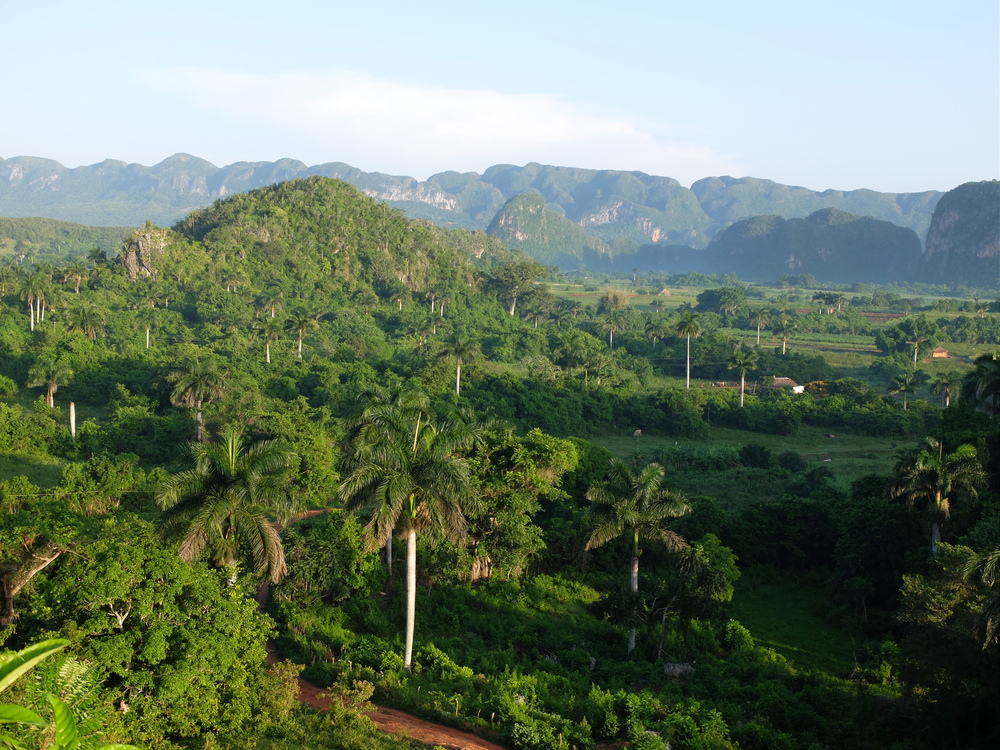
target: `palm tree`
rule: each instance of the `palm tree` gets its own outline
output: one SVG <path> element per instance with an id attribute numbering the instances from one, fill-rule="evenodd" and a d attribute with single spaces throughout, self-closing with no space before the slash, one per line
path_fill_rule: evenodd
<path id="1" fill-rule="evenodd" d="M 257 334 L 264 340 L 265 346 L 265 359 L 267 364 L 271 364 L 271 344 L 278 341 L 283 330 L 283 325 L 273 318 L 264 318 L 256 323 L 254 327 Z"/>
<path id="2" fill-rule="evenodd" d="M 455 452 L 470 444 L 471 432 L 459 425 L 447 423 L 438 427 L 428 423 L 418 424 L 412 444 L 408 434 L 388 421 L 381 425 L 373 424 L 356 444 L 349 470 L 340 487 L 341 496 L 352 510 L 366 508 L 372 513 L 364 531 L 369 551 L 384 546 L 395 532 L 407 539 L 406 582 L 407 604 L 404 664 L 406 670 L 411 669 L 415 618 L 417 533 L 436 533 L 456 541 L 464 535 L 466 524 L 464 508 L 472 498 L 468 463 Z"/>
<path id="3" fill-rule="evenodd" d="M 749 319 L 751 324 L 756 325 L 757 329 L 757 346 L 760 347 L 760 337 L 761 329 L 769 324 L 770 320 L 769 314 L 764 309 L 757 309 L 751 313 Z"/>
<path id="4" fill-rule="evenodd" d="M 968 583 L 977 578 L 984 584 L 990 587 L 990 591 L 983 605 L 983 609 L 978 619 L 978 626 L 982 633 L 983 649 L 987 650 L 1000 645 L 1000 547 L 996 547 L 991 551 L 972 557 L 965 566 L 964 577 Z"/>
<path id="5" fill-rule="evenodd" d="M 771 328 L 774 335 L 780 339 L 782 343 L 782 355 L 786 355 L 786 348 L 787 342 L 791 339 L 791 335 L 798 326 L 789 316 L 781 315 L 774 323 Z"/>
<path id="6" fill-rule="evenodd" d="M 28 375 L 27 387 L 37 387 L 42 386 L 46 387 L 46 402 L 49 408 L 54 408 L 54 395 L 60 385 L 65 385 L 73 381 L 74 372 L 63 360 L 50 355 L 44 355 L 39 357 L 29 370 Z"/>
<path id="7" fill-rule="evenodd" d="M 78 259 L 69 263 L 63 271 L 63 276 L 65 280 L 74 281 L 74 292 L 79 295 L 81 282 L 87 277 L 89 270 L 86 264 L 83 260 Z"/>
<path id="8" fill-rule="evenodd" d="M 26 301 L 29 310 L 30 330 L 34 331 L 36 325 L 42 321 L 42 310 L 46 296 L 50 290 L 49 278 L 43 273 L 38 271 L 34 271 L 24 279 L 22 284 L 21 297 Z"/>
<path id="9" fill-rule="evenodd" d="M 944 443 L 930 437 L 926 438 L 927 448 L 913 456 L 903 459 L 897 464 L 896 471 L 901 478 L 893 490 L 893 495 L 905 497 L 909 506 L 918 500 L 925 500 L 931 524 L 930 546 L 932 554 L 936 554 L 941 537 L 941 527 L 950 516 L 951 503 L 962 493 L 976 499 L 980 487 L 985 484 L 986 474 L 979 461 L 975 447 L 969 444 L 963 444 L 950 453 L 944 453 Z"/>
<path id="10" fill-rule="evenodd" d="M 651 318 L 647 323 L 645 327 L 645 335 L 653 341 L 653 345 L 652 350 L 655 351 L 656 345 L 659 340 L 664 338 L 668 335 L 669 329 L 668 323 L 665 319 L 657 317 L 658 318 Z"/>
<path id="11" fill-rule="evenodd" d="M 441 348 L 438 354 L 439 358 L 449 358 L 454 357 L 456 362 L 456 395 L 460 395 L 461 377 L 461 368 L 463 363 L 476 357 L 480 352 L 478 343 L 472 338 L 460 332 L 456 332 L 450 337 L 442 341 Z"/>
<path id="12" fill-rule="evenodd" d="M 993 415 L 1000 414 L 1000 349 L 992 354 L 986 354 L 976 357 L 974 370 L 966 376 L 965 382 L 968 386 L 968 392 L 976 406 L 977 410 Z"/>
<path id="13" fill-rule="evenodd" d="M 740 385 L 740 407 L 744 408 L 745 378 L 747 371 L 756 370 L 759 359 L 759 353 L 756 349 L 750 350 L 743 349 L 742 346 L 738 346 L 735 350 L 728 363 L 729 369 L 739 369 L 741 378 Z"/>
<path id="14" fill-rule="evenodd" d="M 943 398 L 943 404 L 944 408 L 949 408 L 952 390 L 958 387 L 961 381 L 961 375 L 956 371 L 951 371 L 946 373 L 939 373 L 934 379 L 931 384 L 934 393 L 941 393 Z"/>
<path id="15" fill-rule="evenodd" d="M 622 309 L 618 308 L 611 308 L 605 317 L 605 320 L 601 327 L 608 331 L 609 337 L 609 349 L 613 350 L 613 338 L 615 331 L 621 330 L 624 326 L 625 321 Z"/>
<path id="16" fill-rule="evenodd" d="M 171 521 L 189 524 L 180 548 L 180 557 L 188 563 L 199 558 L 205 549 L 209 550 L 213 563 L 232 570 L 241 556 L 241 548 L 249 554 L 256 574 L 266 574 L 273 583 L 280 581 L 287 572 L 280 536 L 268 514 L 276 513 L 281 521 L 291 515 L 290 484 L 286 474 L 296 459 L 295 454 L 275 441 L 259 441 L 247 446 L 238 428 L 228 427 L 218 443 L 191 443 L 194 468 L 171 476 L 162 482 L 156 493 L 156 501 Z"/>
<path id="17" fill-rule="evenodd" d="M 690 390 L 690 373 L 691 367 L 690 342 L 692 337 L 697 338 L 702 333 L 698 321 L 698 315 L 690 312 L 686 312 L 675 326 L 674 330 L 679 336 L 683 336 L 687 338 L 687 353 L 686 386 Z"/>
<path id="18" fill-rule="evenodd" d="M 183 405 L 196 410 L 197 440 L 204 441 L 203 415 L 202 411 L 203 403 L 221 399 L 225 383 L 225 376 L 214 359 L 193 358 L 186 361 L 168 377 L 175 384 L 170 399 L 173 404 L 179 406 Z"/>
<path id="19" fill-rule="evenodd" d="M 642 552 L 640 540 L 660 541 L 673 551 L 687 546 L 685 540 L 675 532 L 664 528 L 664 521 L 690 513 L 690 507 L 683 496 L 663 486 L 665 473 L 660 465 L 653 463 L 634 472 L 622 459 L 613 459 L 608 470 L 608 478 L 597 482 L 588 489 L 586 496 L 594 505 L 594 525 L 585 550 L 594 549 L 627 533 L 631 538 L 630 591 L 635 595 L 638 591 L 639 558 Z M 630 629 L 628 651 L 630 655 L 635 647 L 635 626 Z"/>
<path id="20" fill-rule="evenodd" d="M 907 394 L 915 393 L 917 386 L 915 374 L 910 372 L 892 377 L 890 384 L 889 393 L 894 394 L 901 393 L 903 396 L 903 403 L 904 411 L 907 411 Z"/>
<path id="21" fill-rule="evenodd" d="M 11 266 L 5 263 L 0 265 L 0 297 L 8 295 L 8 287 L 12 285 L 18 277 L 17 271 Z"/>
<path id="22" fill-rule="evenodd" d="M 145 331 L 145 347 L 148 351 L 150 347 L 150 331 L 157 323 L 159 316 L 159 311 L 154 307 L 145 305 L 138 308 L 135 315 L 134 322 L 134 326 Z"/>
<path id="23" fill-rule="evenodd" d="M 265 312 L 269 312 L 269 316 L 272 318 L 276 317 L 276 312 L 282 308 L 283 294 L 279 289 L 273 288 L 269 288 L 264 291 L 259 299 L 259 303 Z"/>
<path id="24" fill-rule="evenodd" d="M 547 315 L 545 311 L 540 308 L 532 308 L 526 312 L 524 316 L 525 320 L 533 323 L 533 327 L 537 330 L 539 321 L 547 319 Z"/>
<path id="25" fill-rule="evenodd" d="M 69 330 L 83 332 L 90 341 L 95 341 L 99 330 L 103 326 L 104 320 L 98 308 L 92 302 L 84 301 L 69 309 L 66 316 Z"/>
<path id="26" fill-rule="evenodd" d="M 319 327 L 318 314 L 303 308 L 295 308 L 291 313 L 286 325 L 297 334 L 297 355 L 298 359 L 302 359 L 302 348 L 303 340 L 310 330 L 314 330 Z"/>

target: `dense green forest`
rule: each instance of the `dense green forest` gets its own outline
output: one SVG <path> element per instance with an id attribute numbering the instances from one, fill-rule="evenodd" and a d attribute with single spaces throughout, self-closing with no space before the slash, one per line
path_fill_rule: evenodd
<path id="1" fill-rule="evenodd" d="M 372 701 L 477 732 L 516 750 L 568 750 L 627 744 L 636 748 L 965 748 L 997 745 L 1000 490 L 1000 303 L 929 294 L 910 297 L 873 285 L 820 289 L 814 279 L 786 277 L 773 289 L 741 283 L 734 275 L 566 278 L 480 231 L 446 230 L 411 219 L 340 181 L 311 177 L 239 194 L 191 214 L 170 230 L 147 224 L 126 236 L 115 253 L 83 251 L 74 259 L 11 257 L 0 263 L 0 565 L 4 741 L 25 747 L 270 748 L 388 748 L 403 743 L 376 732 L 360 712 Z M 333 707 L 322 713 L 297 704 L 298 675 L 330 691 Z"/>

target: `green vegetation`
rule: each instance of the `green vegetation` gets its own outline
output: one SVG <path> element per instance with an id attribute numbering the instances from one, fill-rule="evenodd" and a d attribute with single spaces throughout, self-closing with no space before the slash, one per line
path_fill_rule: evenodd
<path id="1" fill-rule="evenodd" d="M 566 278 L 480 232 L 443 230 L 409 219 L 341 182 L 315 177 L 234 195 L 166 230 L 147 224 L 126 237 L 115 257 L 0 265 L 0 624 L 10 652 L 58 638 L 68 645 L 10 686 L 11 702 L 66 730 L 73 715 L 87 743 L 130 742 L 146 748 L 389 748 L 357 712 L 370 699 L 485 734 L 514 750 L 569 750 L 624 743 L 641 748 L 869 748 L 893 750 L 996 745 L 996 565 L 1000 534 L 996 302 L 907 298 L 918 290 L 802 288 L 800 278 L 765 287 L 696 274 Z M 334 696 L 327 714 L 297 704 L 299 673 Z M 640 192 L 641 178 L 618 177 L 607 190 Z M 441 184 L 464 190 L 473 177 L 440 174 Z M 54 687 L 72 671 L 86 696 Z M 55 738 L 25 724 L 22 745 Z M 961 352 L 934 363 L 935 346 Z M 267 663 L 268 640 L 286 661 Z"/>

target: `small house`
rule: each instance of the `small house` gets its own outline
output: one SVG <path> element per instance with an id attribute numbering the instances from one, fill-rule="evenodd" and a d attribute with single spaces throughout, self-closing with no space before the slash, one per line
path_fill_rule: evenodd
<path id="1" fill-rule="evenodd" d="M 948 350 L 942 347 L 938 347 L 933 350 L 932 358 L 936 359 L 941 358 L 948 358 L 949 354 Z"/>
<path id="2" fill-rule="evenodd" d="M 773 382 L 772 387 L 777 388 L 790 388 L 795 393 L 803 393 L 805 386 L 797 384 L 793 379 L 786 377 L 775 377 Z"/>

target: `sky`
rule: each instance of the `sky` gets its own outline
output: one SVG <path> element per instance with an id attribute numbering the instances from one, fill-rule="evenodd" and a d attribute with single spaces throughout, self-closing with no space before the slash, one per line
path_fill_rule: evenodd
<path id="1" fill-rule="evenodd" d="M 424 178 L 441 171 L 480 172 L 495 164 L 538 163 L 582 168 L 635 170 L 674 178 L 686 186 L 707 176 L 757 177 L 818 190 L 867 188 L 889 192 L 945 191 L 965 182 L 1000 178 L 1000 4 L 996 1 L 846 0 L 836 3 L 728 0 L 629 2 L 483 0 L 400 2 L 173 0 L 168 3 L 43 0 L 0 0 L 0 158 L 36 155 L 73 167 L 114 159 L 151 166 L 176 153 L 189 153 L 218 165 L 293 158 L 312 165 L 343 161 L 362 170 Z"/>

